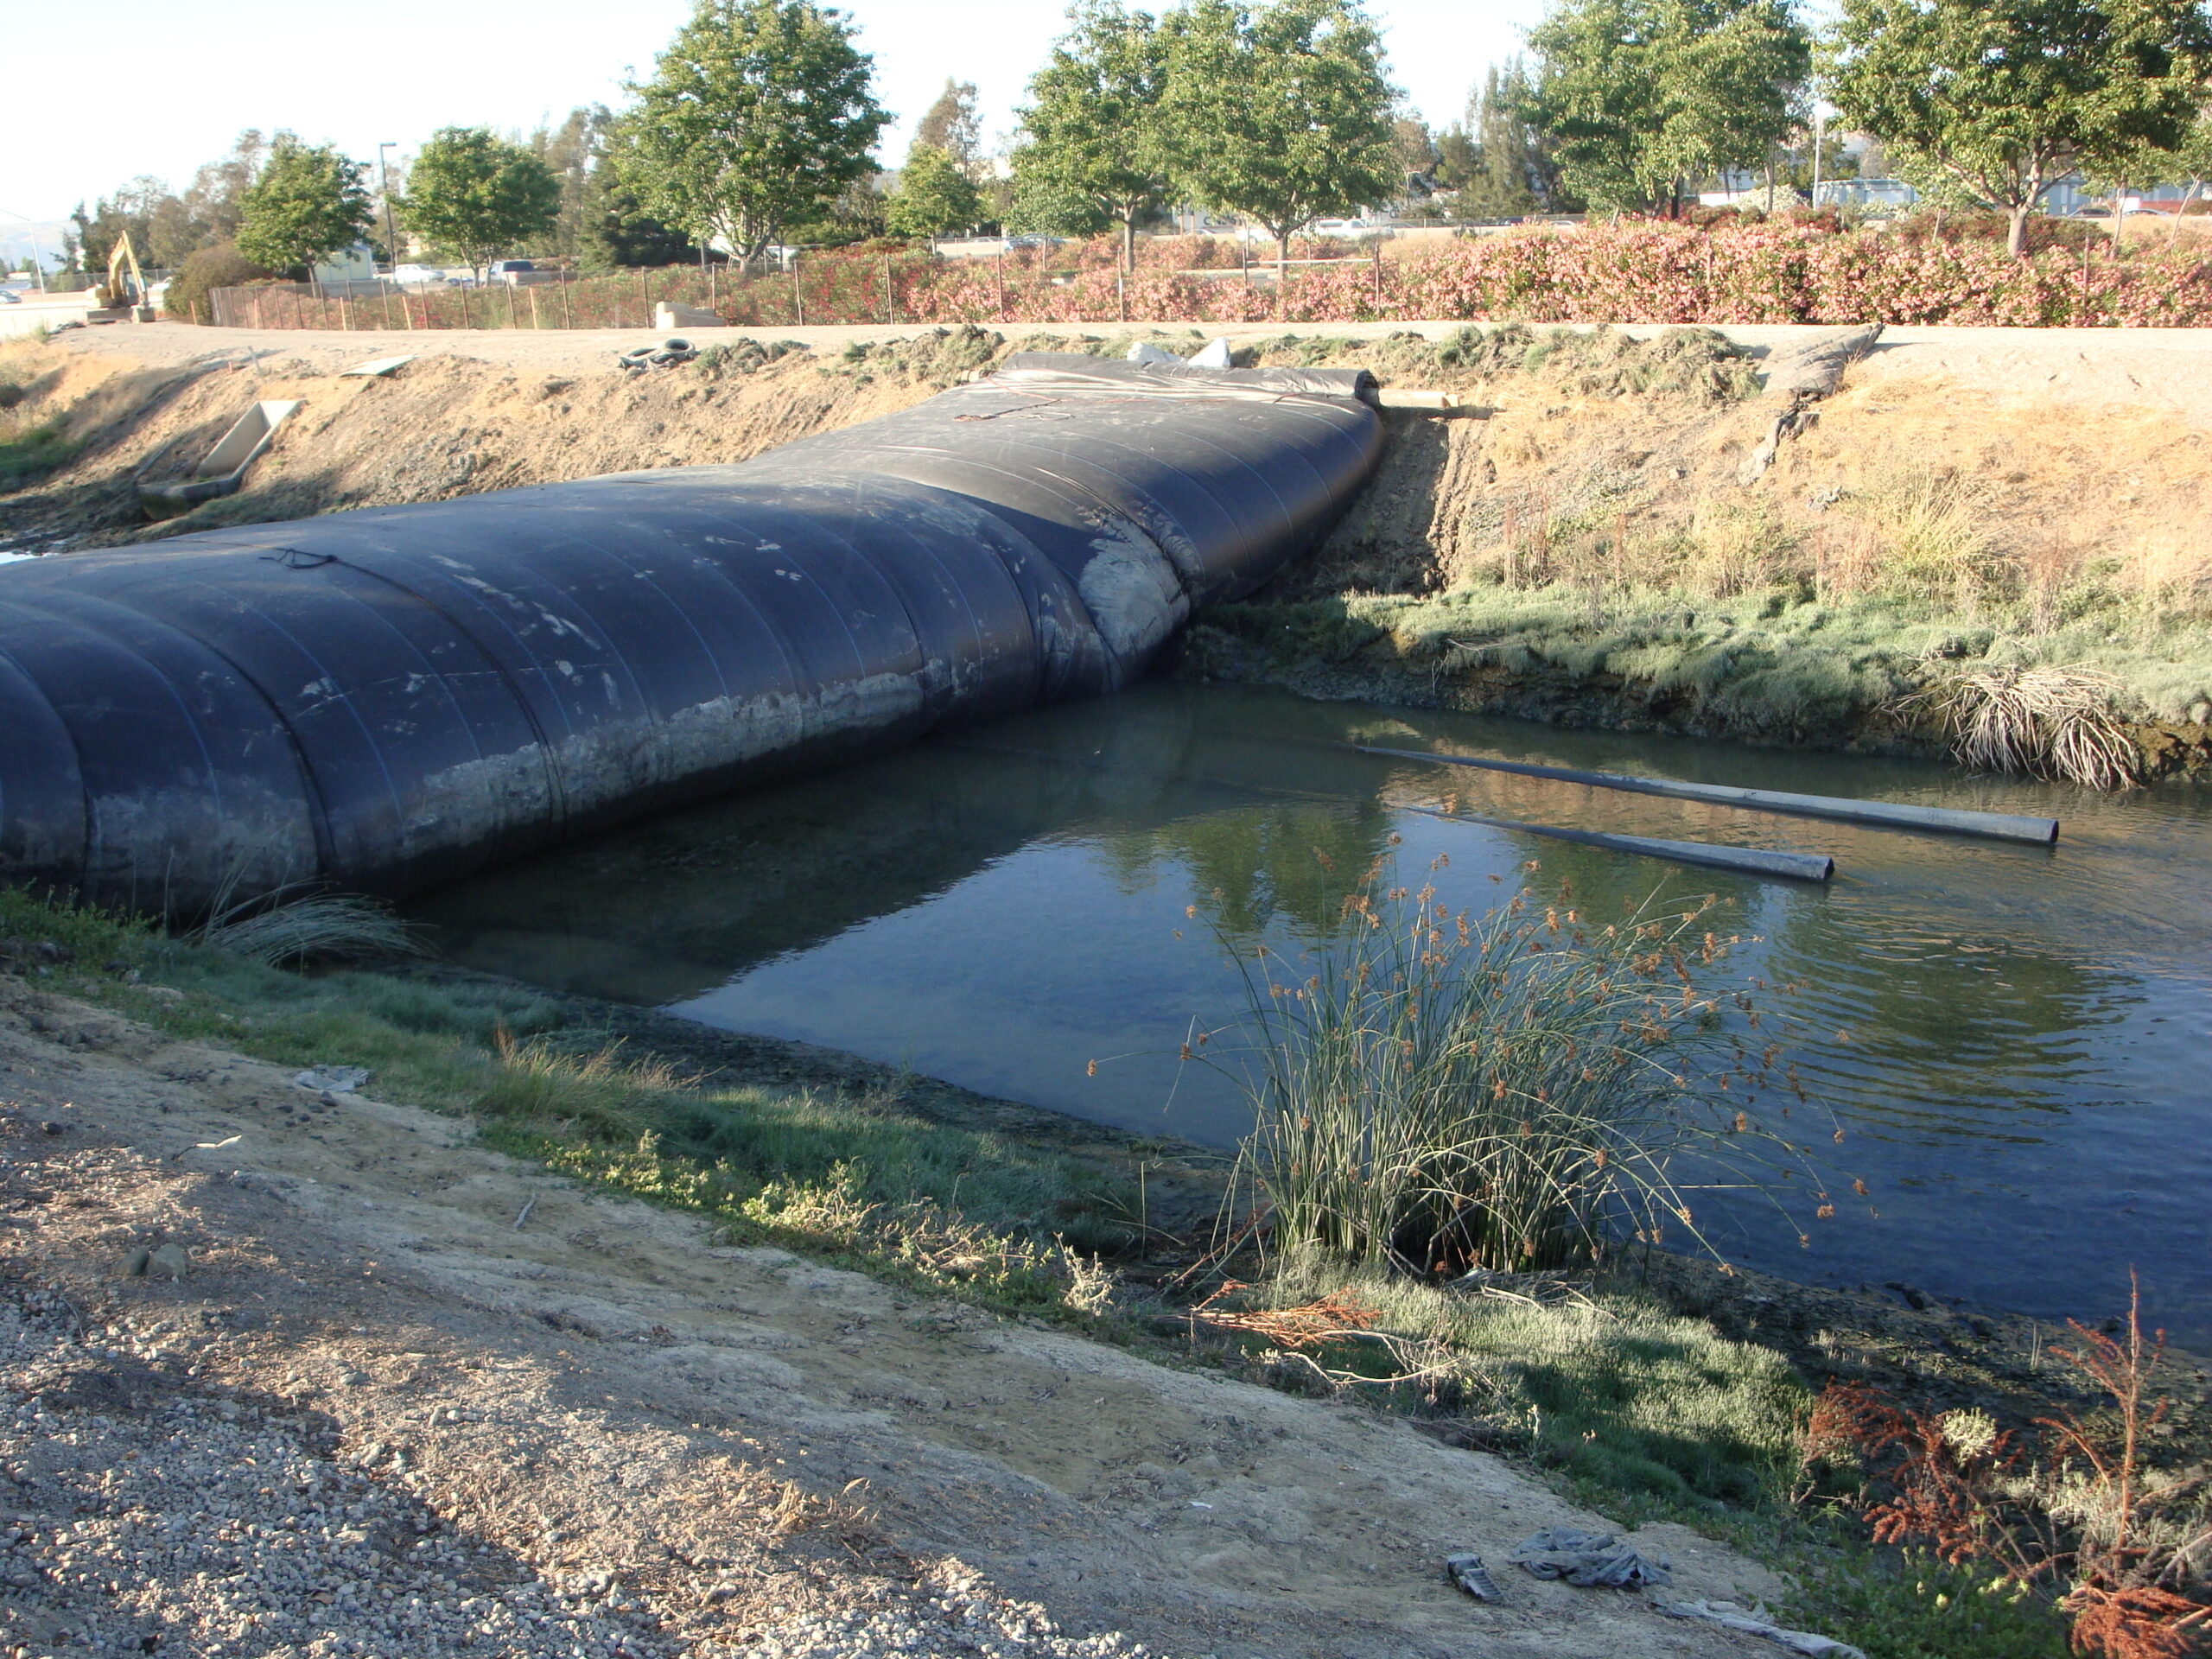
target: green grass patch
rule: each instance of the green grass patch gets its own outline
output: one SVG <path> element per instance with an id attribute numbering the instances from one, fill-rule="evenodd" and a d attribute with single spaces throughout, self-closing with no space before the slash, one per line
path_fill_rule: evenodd
<path id="1" fill-rule="evenodd" d="M 1612 588 L 1594 601 L 1588 588 L 1568 582 L 1522 588 L 1485 582 L 1433 594 L 1348 594 L 1293 603 L 1249 602 L 1210 607 L 1192 643 L 1205 664 L 1205 628 L 1261 651 L 1282 666 L 1306 661 L 1453 679 L 1497 669 L 1578 683 L 1608 675 L 1643 696 L 1670 702 L 1702 726 L 1751 734 L 1808 734 L 1859 724 L 1913 690 L 1930 661 L 2003 665 L 2085 664 L 2110 676 L 2138 716 L 2182 722 L 2212 702 L 2212 625 L 2174 616 L 2153 622 L 2119 593 L 2085 600 L 2063 626 L 2039 634 L 1998 610 L 1967 621 L 1925 598 L 1869 594 L 1819 603 L 1801 588 L 1782 584 L 1719 600 L 1671 588 Z"/>
<path id="2" fill-rule="evenodd" d="M 19 490 L 64 467 L 78 453 L 81 446 L 64 436 L 58 424 L 45 423 L 0 430 L 0 493 Z"/>
<path id="3" fill-rule="evenodd" d="M 36 982 L 114 1007 L 180 1039 L 207 1041 L 283 1067 L 350 1064 L 371 1070 L 378 1097 L 476 1118 L 489 1142 L 596 1183 L 712 1216 L 734 1236 L 824 1250 L 990 1303 L 1028 1311 L 1060 1306 L 1084 1277 L 1071 1253 L 1115 1250 L 1133 1242 L 1132 1203 L 1111 1174 L 1077 1159 L 991 1135 L 931 1122 L 902 1109 L 894 1096 L 696 1085 L 665 1066 L 634 1060 L 589 1024 L 564 1023 L 560 1007 L 521 988 L 371 971 L 291 972 L 161 933 L 140 920 L 0 889 L 0 941 Z"/>
<path id="4" fill-rule="evenodd" d="M 1875 1659 L 2063 1659 L 2070 1652 L 2065 1621 L 2049 1602 L 1985 1567 L 1948 1566 L 1921 1552 L 1874 1550 L 1847 1545 L 1814 1555 L 1800 1552 L 1792 1564 L 1802 1587 L 1781 1609 L 1783 1622 L 1853 1643 Z"/>

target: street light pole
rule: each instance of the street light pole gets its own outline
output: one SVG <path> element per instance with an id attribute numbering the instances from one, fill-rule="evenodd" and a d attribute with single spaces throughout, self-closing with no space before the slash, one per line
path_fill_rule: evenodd
<path id="1" fill-rule="evenodd" d="M 398 262 L 387 163 L 385 152 L 397 147 L 396 143 L 388 142 L 378 144 L 378 162 L 381 188 L 387 232 L 387 261 L 392 278 L 396 281 L 396 273 Z"/>
<path id="2" fill-rule="evenodd" d="M 34 255 L 34 270 L 41 292 L 48 292 L 43 270 L 42 253 L 34 230 L 29 236 Z M 0 209 L 14 218 L 22 219 L 27 224 L 36 224 L 27 216 L 5 209 Z"/>

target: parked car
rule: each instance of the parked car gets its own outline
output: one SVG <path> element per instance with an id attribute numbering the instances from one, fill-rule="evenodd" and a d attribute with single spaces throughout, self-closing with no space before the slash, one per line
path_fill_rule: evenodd
<path id="1" fill-rule="evenodd" d="M 530 259 L 510 259 L 492 262 L 487 270 L 487 281 L 518 285 L 534 280 L 543 280 L 545 274 L 537 275 L 538 269 Z"/>
<path id="2" fill-rule="evenodd" d="M 444 281 L 446 274 L 442 268 L 417 264 L 404 264 L 395 268 L 391 274 L 391 280 L 404 286 L 416 286 L 435 284 Z"/>

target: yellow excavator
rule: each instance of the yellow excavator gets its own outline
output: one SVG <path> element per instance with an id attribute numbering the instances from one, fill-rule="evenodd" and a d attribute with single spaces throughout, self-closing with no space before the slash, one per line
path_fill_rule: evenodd
<path id="1" fill-rule="evenodd" d="M 108 259 L 107 280 L 101 296 L 108 308 L 132 308 L 146 304 L 147 286 L 127 229 L 120 233 Z"/>

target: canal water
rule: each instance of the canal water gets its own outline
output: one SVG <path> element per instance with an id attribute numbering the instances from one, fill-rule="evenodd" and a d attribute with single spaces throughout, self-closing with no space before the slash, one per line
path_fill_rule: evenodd
<path id="1" fill-rule="evenodd" d="M 609 834 L 454 887 L 415 907 L 454 959 L 531 982 L 664 1008 L 715 1026 L 825 1044 L 1082 1117 L 1227 1147 L 1249 1124 L 1233 1078 L 1174 1058 L 1187 1033 L 1233 1022 L 1245 998 L 1224 943 L 1309 948 L 1328 938 L 1348 876 L 1387 850 L 1417 880 L 1440 853 L 1440 898 L 1481 912 L 1519 887 L 1548 901 L 1565 881 L 1593 915 L 1660 888 L 1733 900 L 1731 930 L 1758 937 L 1722 972 L 1796 986 L 1786 1050 L 1847 1133 L 1834 1166 L 1869 1184 L 1872 1201 L 1812 1228 L 1809 1249 L 1764 1205 L 1720 1206 L 1720 1243 L 1740 1261 L 1807 1281 L 1910 1285 L 2041 1316 L 2102 1316 L 2125 1305 L 2130 1267 L 2139 1269 L 2151 1315 L 2192 1346 L 2212 1340 L 2212 790 L 2177 785 L 2109 799 L 2065 786 L 1972 778 L 1930 763 L 1789 753 L 1368 705 L 1316 703 L 1265 690 L 1155 683 L 1114 699 L 1048 709 Z M 1802 791 L 2060 817 L 2063 838 L 2050 849 L 1819 823 L 1357 753 L 1354 742 Z M 1426 815 L 1451 798 L 1461 810 L 1586 830 L 1828 853 L 1839 871 L 1827 887 L 1739 878 Z"/>

